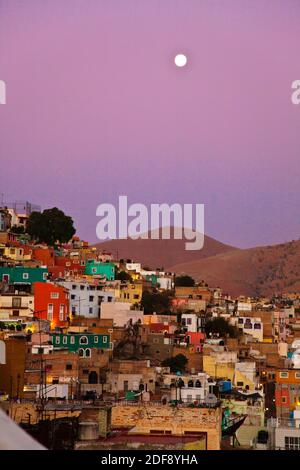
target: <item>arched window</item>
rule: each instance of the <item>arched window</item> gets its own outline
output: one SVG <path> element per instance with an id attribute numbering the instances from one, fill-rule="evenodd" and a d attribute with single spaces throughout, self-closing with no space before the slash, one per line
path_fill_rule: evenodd
<path id="1" fill-rule="evenodd" d="M 84 349 L 80 348 L 78 351 L 79 355 L 79 357 L 84 357 L 85 353 L 84 355 Z"/>
<path id="2" fill-rule="evenodd" d="M 201 384 L 200 380 L 196 380 L 195 385 L 195 387 L 200 388 L 201 388 L 202 385 Z"/>
<path id="3" fill-rule="evenodd" d="M 82 336 L 80 339 L 79 343 L 82 344 L 88 344 L 88 338 L 86 336 Z"/>
<path id="4" fill-rule="evenodd" d="M 85 351 L 85 356 L 87 357 L 91 357 L 91 351 L 88 347 Z"/>
<path id="5" fill-rule="evenodd" d="M 188 383 L 188 387 L 193 387 L 194 385 L 194 384 L 193 380 L 189 380 Z"/>

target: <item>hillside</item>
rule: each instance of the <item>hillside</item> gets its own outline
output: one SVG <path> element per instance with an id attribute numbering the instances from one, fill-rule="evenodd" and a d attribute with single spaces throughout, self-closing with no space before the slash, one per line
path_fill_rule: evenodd
<path id="1" fill-rule="evenodd" d="M 181 263 L 190 262 L 234 250 L 231 246 L 224 244 L 210 237 L 205 236 L 204 246 L 201 250 L 195 251 L 189 251 L 185 250 L 185 239 L 181 240 L 169 239 L 171 240 L 151 239 L 150 236 L 151 232 L 148 232 L 149 239 L 135 239 L 112 240 L 96 244 L 96 247 L 102 250 L 113 253 L 115 257 L 135 260 L 133 261 L 141 262 L 143 266 L 149 267 L 153 269 L 160 267 L 167 269 L 171 266 Z"/>
<path id="2" fill-rule="evenodd" d="M 197 280 L 205 279 L 208 284 L 212 286 L 220 286 L 224 291 L 232 295 L 270 295 L 277 292 L 292 292 L 300 289 L 300 241 L 294 241 L 283 244 L 263 247 L 257 247 L 249 249 L 238 249 L 201 259 L 170 266 L 171 270 L 179 274 L 184 273 L 191 275 Z"/>

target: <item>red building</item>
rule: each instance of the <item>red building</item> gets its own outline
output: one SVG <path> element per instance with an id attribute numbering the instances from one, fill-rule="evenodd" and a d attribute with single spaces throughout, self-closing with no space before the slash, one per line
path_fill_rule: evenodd
<path id="1" fill-rule="evenodd" d="M 48 268 L 54 265 L 54 249 L 51 247 L 34 247 L 34 252 L 33 257 L 34 259 L 39 261 L 44 265 L 48 267 Z"/>
<path id="2" fill-rule="evenodd" d="M 69 315 L 69 295 L 68 290 L 63 287 L 47 282 L 33 282 L 35 312 L 37 317 L 47 320 L 51 322 L 51 329 L 53 329 L 57 326 L 64 326 Z"/>
<path id="3" fill-rule="evenodd" d="M 205 339 L 205 334 L 202 332 L 190 332 L 186 333 L 186 339 L 188 343 L 196 347 L 196 349 L 198 352 L 202 352 L 203 346 Z"/>
<path id="4" fill-rule="evenodd" d="M 79 259 L 73 259 L 66 257 L 59 256 L 55 257 L 55 267 L 60 267 L 63 273 L 73 275 L 84 274 L 85 266 L 83 265 Z"/>

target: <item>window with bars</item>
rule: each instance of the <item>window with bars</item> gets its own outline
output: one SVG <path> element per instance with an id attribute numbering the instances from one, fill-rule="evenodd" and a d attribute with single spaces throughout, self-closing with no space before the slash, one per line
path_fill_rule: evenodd
<path id="1" fill-rule="evenodd" d="M 300 437 L 290 436 L 285 436 L 285 450 L 300 450 Z"/>

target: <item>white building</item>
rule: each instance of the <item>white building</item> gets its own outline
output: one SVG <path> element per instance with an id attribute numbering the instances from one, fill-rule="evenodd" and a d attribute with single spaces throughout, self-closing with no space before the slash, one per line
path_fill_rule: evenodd
<path id="1" fill-rule="evenodd" d="M 33 316 L 34 306 L 34 296 L 30 294 L 25 293 L 21 294 L 15 293 L 14 294 L 10 293 L 5 293 L 0 295 L 0 313 L 4 312 L 12 316 L 17 317 L 15 316 L 31 317 Z"/>
<path id="2" fill-rule="evenodd" d="M 261 342 L 263 341 L 263 323 L 261 319 L 262 318 L 252 317 L 242 317 L 240 316 L 237 320 L 237 325 L 240 330 L 242 330 L 243 334 L 248 334 L 250 335 L 258 341 Z"/>
<path id="3" fill-rule="evenodd" d="M 104 302 L 110 303 L 115 301 L 115 294 L 113 290 L 107 290 L 101 285 L 95 285 L 85 280 L 78 281 L 72 280 L 56 282 L 69 290 L 70 310 L 72 314 L 88 318 L 100 318 L 100 311 L 101 303 Z"/>
<path id="4" fill-rule="evenodd" d="M 300 442 L 299 413 L 298 406 L 294 412 L 294 420 L 285 419 L 281 418 L 272 418 L 268 420 L 267 427 L 269 435 L 268 442 L 268 450 L 300 450 Z"/>
<path id="5" fill-rule="evenodd" d="M 185 313 L 183 314 L 182 315 L 181 322 L 182 326 L 186 328 L 188 332 L 196 332 L 201 331 L 201 318 L 199 317 L 194 313 Z"/>
<path id="6" fill-rule="evenodd" d="M 131 310 L 130 308 L 132 304 L 128 302 L 103 302 L 101 305 L 100 319 L 113 319 L 113 325 L 117 327 L 124 327 L 130 319 L 134 323 L 140 320 L 142 324 L 144 316 L 143 311 L 137 310 Z"/>

